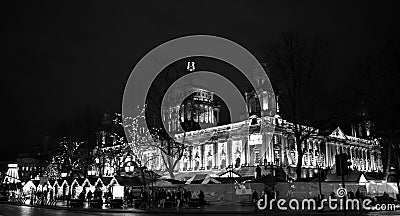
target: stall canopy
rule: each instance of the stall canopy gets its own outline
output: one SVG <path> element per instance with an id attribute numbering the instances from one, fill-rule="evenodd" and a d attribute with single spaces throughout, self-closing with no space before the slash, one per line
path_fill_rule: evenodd
<path id="1" fill-rule="evenodd" d="M 220 184 L 221 182 L 215 179 L 208 174 L 196 174 L 191 178 L 187 180 L 185 184 Z"/>
<path id="2" fill-rule="evenodd" d="M 175 179 L 186 181 L 194 176 L 195 174 L 191 172 L 182 172 L 184 173 L 179 173 L 175 175 Z M 202 175 L 202 174 L 206 175 L 210 175 L 212 177 L 218 177 L 217 173 L 219 172 L 213 171 L 200 171 L 195 173 L 198 175 Z M 167 175 L 160 178 L 158 179 L 170 179 L 170 177 L 171 176 Z"/>
<path id="3" fill-rule="evenodd" d="M 28 183 L 27 181 L 23 187 L 23 189 L 26 193 L 26 191 L 30 191 L 32 187 L 34 190 L 35 190 L 37 186 L 37 184 L 36 186 L 33 182 L 33 180 L 29 180 Z"/>
<path id="4" fill-rule="evenodd" d="M 217 175 L 221 178 L 237 178 L 242 176 L 238 173 L 232 170 L 227 170 L 229 171 L 225 171 Z"/>
<path id="5" fill-rule="evenodd" d="M 219 181 L 224 184 L 235 183 L 241 183 L 246 181 L 250 181 L 254 180 L 254 177 L 252 176 L 247 176 L 243 177 L 229 178 L 222 177 L 219 177 L 213 178 Z"/>
<path id="6" fill-rule="evenodd" d="M 74 180 L 70 178 L 64 178 L 61 184 L 62 187 L 66 186 L 69 187 L 71 186 Z"/>
<path id="7" fill-rule="evenodd" d="M 162 179 L 158 180 L 155 182 L 154 182 L 153 186 L 158 187 L 172 187 L 177 186 L 170 182 L 165 180 L 160 180 Z"/>
<path id="8" fill-rule="evenodd" d="M 117 176 L 113 178 L 116 180 L 116 183 L 122 186 L 141 186 L 143 185 L 141 179 L 139 177 L 135 176 L 131 177 L 125 176 Z M 115 181 L 111 181 L 111 183 L 113 182 Z"/>
<path id="9" fill-rule="evenodd" d="M 158 180 L 162 180 L 170 182 L 170 183 L 179 185 L 180 184 L 185 184 L 186 181 L 176 180 L 177 179 L 163 178 L 165 179 L 160 179 Z"/>
<path id="10" fill-rule="evenodd" d="M 98 181 L 98 178 L 93 177 L 89 177 L 85 179 L 82 185 L 84 187 L 91 187 L 95 186 L 97 181 Z"/>
<path id="11" fill-rule="evenodd" d="M 360 173 L 351 173 L 347 175 L 344 175 L 344 181 L 347 182 L 355 183 L 360 184 L 364 184 L 368 182 L 364 174 Z M 335 174 L 328 174 L 326 178 L 325 182 L 342 182 L 342 176 L 338 176 Z"/>
<path id="12" fill-rule="evenodd" d="M 74 179 L 71 185 L 72 186 L 83 186 L 83 185 L 85 181 L 85 179 L 83 178 L 77 178 L 75 179 Z"/>

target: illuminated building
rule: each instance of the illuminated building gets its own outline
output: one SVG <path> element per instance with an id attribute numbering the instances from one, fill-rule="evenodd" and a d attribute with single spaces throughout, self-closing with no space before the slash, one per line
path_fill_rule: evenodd
<path id="1" fill-rule="evenodd" d="M 183 156 L 175 168 L 176 173 L 194 172 L 202 172 L 207 171 L 217 173 L 224 171 L 229 167 L 238 170 L 250 170 L 252 175 L 256 165 L 270 166 L 274 169 L 282 169 L 289 177 L 296 178 L 295 172 L 298 158 L 298 152 L 293 131 L 294 125 L 274 113 L 279 113 L 279 106 L 278 99 L 266 89 L 261 89 L 261 94 L 256 95 L 255 91 L 245 93 L 244 97 L 247 104 L 250 117 L 234 123 L 219 126 L 220 105 L 214 101 L 215 94 L 199 86 L 189 85 L 183 87 L 181 91 L 173 91 L 167 98 L 168 103 L 162 107 L 162 117 L 167 131 L 172 132 L 179 141 L 184 135 L 186 147 Z M 381 153 L 378 141 L 370 137 L 372 122 L 364 120 L 357 124 L 358 132 L 347 136 L 339 127 L 330 133 L 311 128 L 312 133 L 302 145 L 304 154 L 302 160 L 302 177 L 310 177 L 314 175 L 315 170 L 320 168 L 334 171 L 335 161 L 335 155 L 342 152 L 348 154 L 352 163 L 352 168 L 364 172 L 375 172 L 382 171 Z M 165 167 L 160 152 L 157 148 L 147 148 L 140 151 L 144 162 L 149 169 L 164 171 Z M 122 155 L 118 166 L 123 170 L 123 164 L 130 159 Z M 265 81 L 255 75 L 257 88 L 263 86 Z M 114 168 L 104 168 L 104 174 L 109 175 L 115 172 Z M 101 137 L 105 144 L 107 137 L 104 132 Z M 186 128 L 186 133 L 181 132 L 179 125 Z M 185 91 L 192 92 L 185 100 L 181 99 L 187 95 Z M 273 130 L 268 130 L 264 128 L 273 128 Z"/>

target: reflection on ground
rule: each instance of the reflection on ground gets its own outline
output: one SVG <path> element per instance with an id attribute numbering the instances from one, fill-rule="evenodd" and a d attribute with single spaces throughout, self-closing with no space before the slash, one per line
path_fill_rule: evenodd
<path id="1" fill-rule="evenodd" d="M 133 216 L 138 215 L 142 216 L 153 215 L 192 215 L 190 216 L 198 215 L 213 215 L 209 213 L 211 212 L 203 211 L 196 212 L 174 211 L 167 211 L 164 213 L 136 213 L 128 212 L 124 213 L 102 212 L 77 211 L 75 210 L 61 210 L 49 209 L 34 207 L 24 206 L 20 206 L 5 204 L 0 204 L 0 216 L 30 216 L 34 215 L 45 216 L 56 216 L 60 215 L 67 216 L 97 215 L 118 216 Z M 292 212 L 289 211 L 285 212 L 233 212 L 228 214 L 226 213 L 223 214 L 219 213 L 214 215 L 264 215 L 277 215 L 281 216 L 288 215 L 344 215 L 344 213 L 339 211 L 323 212 L 310 212 L 306 211 L 298 212 L 300 211 Z M 397 211 L 375 212 L 348 212 L 347 215 L 369 215 L 373 216 L 388 215 L 400 215 L 400 211 L 398 209 Z"/>

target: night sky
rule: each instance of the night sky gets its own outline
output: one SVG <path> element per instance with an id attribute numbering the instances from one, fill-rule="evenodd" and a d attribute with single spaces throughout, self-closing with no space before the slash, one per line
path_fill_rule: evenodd
<path id="1" fill-rule="evenodd" d="M 358 78 L 355 72 L 358 60 L 369 55 L 373 55 L 383 47 L 386 37 L 399 29 L 399 8 L 395 1 L 270 1 L 261 3 L 251 2 L 215 2 L 192 1 L 173 2 L 131 1 L 122 3 L 93 1 L 70 4 L 50 1 L 44 2 L 32 1 L 28 2 L 1 6 L 1 53 L 3 124 L 0 154 L 0 160 L 15 159 L 17 153 L 30 150 L 33 146 L 41 143 L 44 135 L 48 135 L 59 122 L 75 118 L 83 113 L 88 107 L 101 115 L 106 111 L 121 112 L 122 94 L 129 75 L 134 66 L 147 52 L 164 42 L 184 35 L 205 34 L 221 36 L 237 42 L 248 49 L 255 55 L 261 55 L 263 47 L 274 43 L 285 32 L 299 32 L 305 35 L 319 35 L 334 44 L 329 66 L 331 73 L 321 79 L 321 87 L 327 98 L 340 96 L 349 101 L 349 108 L 354 106 L 353 99 L 348 93 L 357 82 Z"/>

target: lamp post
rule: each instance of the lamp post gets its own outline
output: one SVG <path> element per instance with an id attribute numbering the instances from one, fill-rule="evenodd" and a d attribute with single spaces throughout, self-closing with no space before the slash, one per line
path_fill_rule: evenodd
<path id="1" fill-rule="evenodd" d="M 124 168 L 126 173 L 128 174 L 132 174 L 134 172 L 135 168 L 132 163 L 131 161 L 129 162 L 127 162 L 125 167 Z"/>

